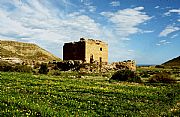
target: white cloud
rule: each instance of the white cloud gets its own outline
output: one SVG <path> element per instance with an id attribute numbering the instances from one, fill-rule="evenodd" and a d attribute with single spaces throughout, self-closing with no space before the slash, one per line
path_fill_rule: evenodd
<path id="1" fill-rule="evenodd" d="M 166 40 L 161 40 L 155 45 L 159 46 L 164 45 L 172 43 Z"/>
<path id="2" fill-rule="evenodd" d="M 90 12 L 95 12 L 96 10 L 96 6 L 92 5 L 92 2 L 89 0 L 82 0 L 80 1 L 84 4 L 85 8 L 86 9 Z"/>
<path id="3" fill-rule="evenodd" d="M 1 7 L 0 8 L 0 38 L 2 39 L 6 39 L 8 38 L 12 40 L 22 40 L 30 42 L 35 42 L 39 45 L 46 45 L 46 49 L 54 43 L 58 43 L 61 45 L 65 42 L 74 41 L 74 39 L 78 39 L 81 37 L 100 38 L 101 33 L 100 24 L 96 23 L 95 20 L 86 15 L 84 15 L 78 12 L 73 12 L 69 14 L 65 14 L 63 11 L 55 9 L 50 6 L 51 4 L 46 1 L 46 2 L 41 3 L 40 1 L 36 0 L 31 1 L 27 1 L 23 3 L 20 3 L 15 0 L 13 1 L 15 2 L 11 1 L 11 5 L 15 5 L 15 9 L 10 11 Z M 60 49 L 56 52 L 59 53 Z M 1 5 L 1 0 L 0 3 Z M 52 50 L 55 51 L 57 50 Z"/>
<path id="4" fill-rule="evenodd" d="M 165 28 L 159 35 L 159 37 L 163 37 L 164 36 L 165 37 L 170 34 L 174 32 L 179 31 L 180 29 L 178 26 L 174 26 L 177 25 L 175 23 L 172 25 L 170 25 Z M 180 9 L 172 9 L 167 12 L 163 14 L 165 15 L 168 16 L 171 16 L 172 13 L 175 13 L 179 15 L 180 17 Z M 171 38 L 175 38 L 176 36 L 173 35 Z M 177 22 L 180 22 L 180 19 L 177 19 Z"/>
<path id="5" fill-rule="evenodd" d="M 133 34 L 137 33 L 141 31 L 142 30 L 138 28 L 139 25 L 145 22 L 150 19 L 152 18 L 149 16 L 144 12 L 141 11 L 145 8 L 143 7 L 135 7 L 137 8 L 129 9 L 131 8 L 120 10 L 114 13 L 112 12 L 103 12 L 100 14 L 108 18 L 109 21 L 113 24 L 113 28 L 115 29 L 116 34 L 122 37 L 126 37 L 132 34 Z"/>
<path id="6" fill-rule="evenodd" d="M 155 45 L 159 46 L 162 45 L 158 43 Z"/>
<path id="7" fill-rule="evenodd" d="M 144 10 L 144 7 L 137 7 L 133 9 L 137 11 Z"/>
<path id="8" fill-rule="evenodd" d="M 120 6 L 120 2 L 118 1 L 112 1 L 110 4 L 110 5 L 115 7 Z"/>
<path id="9" fill-rule="evenodd" d="M 155 31 L 152 30 L 141 30 L 141 33 L 151 33 Z"/>
<path id="10" fill-rule="evenodd" d="M 170 34 L 174 32 L 179 31 L 180 29 L 179 27 L 175 27 L 170 25 L 166 27 L 159 35 L 159 37 L 165 37 Z"/>
<path id="11" fill-rule="evenodd" d="M 180 14 L 180 9 L 172 9 L 168 11 L 171 13 L 176 13 Z"/>
<path id="12" fill-rule="evenodd" d="M 134 52 L 134 50 L 126 50 L 130 53 Z"/>
<path id="13" fill-rule="evenodd" d="M 172 9 L 167 12 L 163 14 L 165 15 L 168 16 L 172 15 L 170 14 L 172 13 L 178 13 L 180 16 L 180 9 Z"/>
<path id="14" fill-rule="evenodd" d="M 178 35 L 179 34 L 175 34 L 171 36 L 172 39 L 177 37 Z"/>
<path id="15" fill-rule="evenodd" d="M 162 43 L 166 42 L 166 40 L 161 40 L 158 42 Z"/>
<path id="16" fill-rule="evenodd" d="M 95 12 L 96 11 L 96 7 L 94 6 L 88 6 L 89 11 L 91 12 Z"/>
<path id="17" fill-rule="evenodd" d="M 157 9 L 161 6 L 157 6 L 155 8 Z"/>
<path id="18" fill-rule="evenodd" d="M 121 40 L 125 41 L 129 41 L 130 39 L 126 37 L 122 37 L 124 38 L 121 38 Z"/>
<path id="19" fill-rule="evenodd" d="M 97 37 L 100 33 L 99 24 L 89 17 L 85 15 L 81 15 L 81 14 L 75 12 L 68 15 L 60 14 L 64 17 L 60 18 L 59 18 L 56 13 L 56 12 L 51 11 L 45 6 L 40 2 L 36 0 L 32 1 L 34 2 L 29 2 L 28 4 L 24 4 L 21 6 L 17 6 L 16 5 L 17 9 L 11 13 L 9 13 L 1 9 L 0 10 L 0 15 L 1 17 L 0 22 L 2 22 L 2 26 L 0 27 L 1 33 L 7 34 L 8 33 L 12 33 L 14 34 L 31 36 L 31 38 L 42 38 L 50 41 L 54 41 L 57 39 L 51 40 L 53 38 L 61 39 L 65 40 L 64 36 L 66 33 L 66 38 L 72 39 L 72 35 L 77 37 L 81 35 L 83 36 L 87 36 L 92 35 L 93 37 Z M 7 26 L 11 26 L 11 28 L 7 28 Z"/>

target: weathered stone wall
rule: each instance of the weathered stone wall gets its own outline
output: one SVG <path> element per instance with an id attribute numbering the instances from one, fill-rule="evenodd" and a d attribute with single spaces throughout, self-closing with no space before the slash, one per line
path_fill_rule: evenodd
<path id="1" fill-rule="evenodd" d="M 107 64 L 108 62 L 108 45 L 105 43 L 101 41 L 97 40 L 86 40 L 86 53 L 85 51 L 86 55 L 85 53 L 86 62 L 88 63 L 96 62 L 100 63 L 101 62 Z M 91 62 L 91 58 L 93 61 Z"/>
<path id="2" fill-rule="evenodd" d="M 107 64 L 108 62 L 108 44 L 107 44 L 103 42 L 98 40 L 88 39 L 81 38 L 79 42 L 69 43 L 65 43 L 63 47 L 63 60 L 81 60 L 85 63 L 96 63 Z"/>
<path id="3" fill-rule="evenodd" d="M 85 61 L 85 42 L 80 41 L 80 42 L 69 43 L 65 43 L 63 47 L 63 60 L 80 60 Z"/>

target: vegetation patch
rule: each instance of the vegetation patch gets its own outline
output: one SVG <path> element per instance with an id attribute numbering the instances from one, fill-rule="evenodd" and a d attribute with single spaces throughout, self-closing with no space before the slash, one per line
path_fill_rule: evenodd
<path id="1" fill-rule="evenodd" d="M 26 73 L 0 72 L 0 116 L 65 116 L 126 116 L 178 116 L 179 110 L 179 106 L 178 106 L 180 98 L 180 86 L 179 84 L 159 86 L 153 87 L 155 86 L 149 85 L 149 86 L 141 84 L 124 82 L 116 83 L 109 83 L 105 78 L 98 76 L 93 76 L 86 78 L 78 79 L 80 78 L 74 78 L 58 76 L 34 75 Z"/>
<path id="2" fill-rule="evenodd" d="M 39 73 L 42 74 L 47 74 L 49 71 L 47 63 L 42 63 L 40 66 Z"/>
<path id="3" fill-rule="evenodd" d="M 133 71 L 129 70 L 120 70 L 116 72 L 115 72 L 110 79 L 111 80 L 123 81 L 134 82 L 140 82 L 138 83 L 142 82 L 140 77 Z"/>
<path id="4" fill-rule="evenodd" d="M 148 81 L 148 82 L 153 83 L 176 83 L 176 79 L 171 77 L 171 75 L 169 73 L 165 72 L 162 72 L 158 73 L 152 76 Z"/>

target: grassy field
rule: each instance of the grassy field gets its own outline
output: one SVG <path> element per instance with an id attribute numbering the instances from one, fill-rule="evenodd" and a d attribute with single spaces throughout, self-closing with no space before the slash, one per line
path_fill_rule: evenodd
<path id="1" fill-rule="evenodd" d="M 23 73 L 16 73 L 0 72 L 0 116 L 60 116 L 64 117 L 71 116 L 108 116 L 112 117 L 123 116 L 177 116 L 180 114 L 180 84 L 167 85 L 163 84 L 158 84 L 154 85 L 146 84 L 128 83 L 124 82 L 118 83 L 110 83 L 107 78 L 99 76 L 90 76 L 78 78 L 70 76 L 62 77 L 64 76 L 57 76 L 35 75 Z"/>

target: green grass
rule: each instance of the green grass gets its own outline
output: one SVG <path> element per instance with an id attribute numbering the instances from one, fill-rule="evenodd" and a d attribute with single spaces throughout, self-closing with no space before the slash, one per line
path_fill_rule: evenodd
<path id="1" fill-rule="evenodd" d="M 166 85 L 156 84 L 156 86 L 133 83 L 128 83 L 124 82 L 118 83 L 109 83 L 108 79 L 100 76 L 89 76 L 81 78 L 75 78 L 67 77 L 58 76 L 60 77 L 54 76 L 36 75 L 21 73 L 16 73 L 0 72 L 0 116 L 63 116 L 61 117 L 68 116 L 109 116 L 113 117 L 120 116 L 175 116 L 180 114 L 180 93 L 180 84 Z"/>

